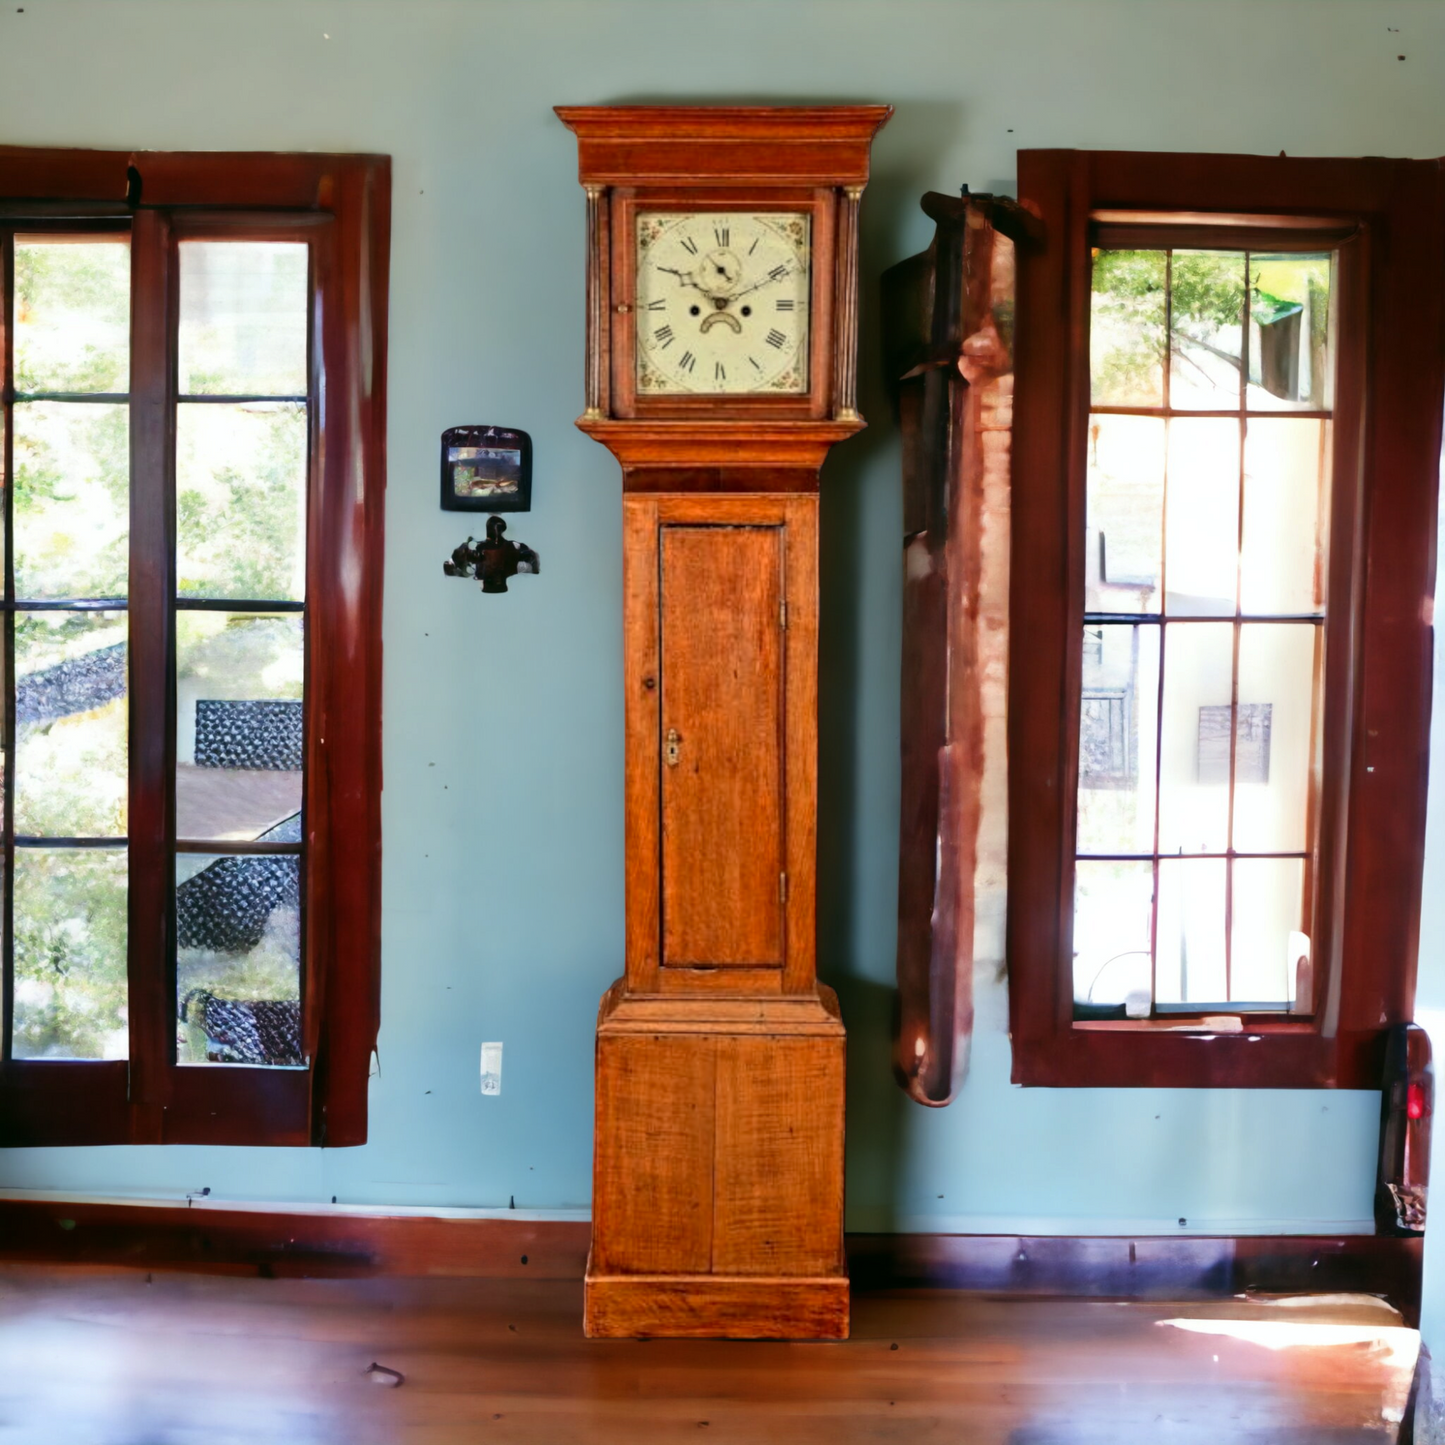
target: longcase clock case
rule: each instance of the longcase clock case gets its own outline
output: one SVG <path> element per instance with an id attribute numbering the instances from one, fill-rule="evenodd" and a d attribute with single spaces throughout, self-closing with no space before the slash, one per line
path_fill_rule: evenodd
<path id="1" fill-rule="evenodd" d="M 844 1032 L 832 991 L 816 982 L 815 918 L 818 472 L 830 446 L 862 428 L 854 400 L 857 302 L 857 214 L 873 137 L 888 107 L 754 108 L 584 107 L 557 111 L 579 138 L 580 176 L 589 201 L 587 407 L 578 425 L 616 454 L 623 470 L 626 781 L 626 963 L 599 1012 L 592 1246 L 586 1282 L 586 1331 L 593 1336 L 667 1335 L 820 1338 L 847 1335 L 848 1289 L 843 1252 Z M 805 214 L 811 249 L 805 390 L 785 394 L 638 394 L 635 318 L 637 216 L 655 212 L 744 212 Z M 699 292 L 697 306 L 744 315 L 732 297 Z M 737 293 L 767 282 L 731 279 L 734 257 L 719 261 Z"/>

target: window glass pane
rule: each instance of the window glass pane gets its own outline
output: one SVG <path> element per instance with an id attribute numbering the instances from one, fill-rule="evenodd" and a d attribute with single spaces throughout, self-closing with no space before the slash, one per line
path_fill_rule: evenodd
<path id="1" fill-rule="evenodd" d="M 1240 859 L 1233 862 L 1231 906 L 1232 922 L 1231 999 L 1238 1002 L 1287 1005 L 1294 997 L 1297 960 L 1301 953 L 1308 953 L 1308 940 L 1302 932 L 1304 859 Z"/>
<path id="2" fill-rule="evenodd" d="M 299 396 L 307 393 L 308 247 L 303 243 L 219 242 L 193 241 L 180 244 L 179 390 L 181 394 Z"/>
<path id="3" fill-rule="evenodd" d="M 1151 992 L 1150 943 L 1153 901 L 1153 866 L 1147 862 L 1080 861 L 1076 865 L 1073 937 L 1075 1002 L 1084 1005 L 1133 1004 L 1134 1011 L 1147 1014 Z"/>
<path id="4" fill-rule="evenodd" d="M 1226 863 L 1224 859 L 1163 860 L 1159 864 L 1159 890 L 1156 944 L 1156 977 L 1157 999 L 1160 1004 L 1208 1004 L 1227 1000 L 1225 933 L 1226 901 Z"/>
<path id="5" fill-rule="evenodd" d="M 14 900 L 14 1018 L 12 1046 L 16 1058 L 123 1059 L 128 1056 L 126 955 L 127 933 L 126 850 L 20 848 L 15 849 Z"/>
<path id="6" fill-rule="evenodd" d="M 1176 410 L 1236 410 L 1240 404 L 1242 331 L 1245 275 L 1244 254 L 1234 252 L 1174 250 L 1171 261 L 1171 361 L 1169 405 Z"/>
<path id="7" fill-rule="evenodd" d="M 1172 615 L 1231 615 L 1235 612 L 1238 548 L 1238 503 L 1240 464 L 1240 430 L 1237 420 L 1216 418 L 1173 418 L 1169 423 L 1166 552 L 1166 611 Z"/>
<path id="8" fill-rule="evenodd" d="M 1086 611 L 1155 613 L 1159 610 L 1160 563 L 1162 550 L 1165 460 L 1165 421 L 1161 418 L 1105 414 L 1091 417 L 1087 480 Z"/>
<path id="9" fill-rule="evenodd" d="M 1324 611 L 1327 563 L 1330 423 L 1325 419 L 1281 418 L 1251 418 L 1247 425 L 1244 455 L 1245 472 L 1243 542 L 1241 561 L 1241 609 L 1246 613 L 1312 613 Z"/>
<path id="10" fill-rule="evenodd" d="M 125 835 L 127 800 L 127 616 L 121 612 L 85 613 L 50 611 L 15 615 L 16 716 L 17 730 L 15 827 L 19 835 L 58 837 L 104 837 Z"/>
<path id="11" fill-rule="evenodd" d="M 1333 362 L 1330 335 L 1332 255 L 1323 253 L 1312 255 L 1252 255 L 1250 259 L 1250 308 L 1251 324 L 1248 405 L 1251 410 L 1328 410 L 1333 404 Z"/>
<path id="12" fill-rule="evenodd" d="M 1233 624 L 1208 622 L 1170 625 L 1166 629 L 1160 783 L 1160 854 L 1223 852 L 1227 846 L 1229 810 L 1229 764 L 1233 658 Z"/>
<path id="13" fill-rule="evenodd" d="M 254 1065 L 302 1066 L 300 1004 L 300 926 L 299 859 L 294 856 L 222 856 L 184 854 L 177 857 L 176 932 L 178 947 L 177 980 L 177 1059 L 183 1063 L 238 1063 Z"/>
<path id="14" fill-rule="evenodd" d="M 1095 251 L 1092 278 L 1091 365 L 1093 405 L 1163 406 L 1163 367 L 1166 309 L 1166 257 L 1163 251 Z"/>
<path id="15" fill-rule="evenodd" d="M 1242 624 L 1240 634 L 1237 735 L 1235 757 L 1234 849 L 1244 852 L 1302 852 L 1308 848 L 1307 830 L 1317 745 L 1321 632 L 1311 623 L 1273 624 Z"/>
<path id="16" fill-rule="evenodd" d="M 301 614 L 267 615 L 182 610 L 177 616 L 177 833 L 180 838 L 241 840 L 272 836 L 272 830 L 299 814 L 302 796 L 303 624 Z"/>
<path id="17" fill-rule="evenodd" d="M 184 596 L 282 601 L 304 598 L 307 411 L 304 404 L 192 404 L 178 407 L 177 466 L 177 538 L 178 592 Z"/>
<path id="18" fill-rule="evenodd" d="M 120 236 L 108 240 L 16 237 L 14 252 L 14 292 L 15 314 L 14 365 L 15 387 L 20 393 L 41 392 L 125 393 L 129 388 L 129 346 L 130 260 L 128 239 Z"/>
<path id="19" fill-rule="evenodd" d="M 1152 853 L 1154 844 L 1154 811 L 1160 627 L 1152 625 L 1088 624 L 1084 628 L 1080 736 L 1077 848 L 1079 853 Z"/>
<path id="20" fill-rule="evenodd" d="M 14 541 L 16 596 L 27 599 L 46 600 L 123 597 L 127 595 L 129 531 L 129 447 L 127 406 L 104 403 L 48 403 L 21 403 L 14 408 L 15 450 Z"/>

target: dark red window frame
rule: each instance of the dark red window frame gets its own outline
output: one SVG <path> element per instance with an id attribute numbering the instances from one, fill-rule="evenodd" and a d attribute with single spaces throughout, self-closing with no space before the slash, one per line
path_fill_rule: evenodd
<path id="1" fill-rule="evenodd" d="M 0 219 L 10 222 L 129 220 L 132 250 L 131 466 L 156 481 L 132 488 L 133 557 L 173 557 L 175 357 L 166 319 L 173 309 L 177 234 L 311 240 L 313 250 L 311 459 L 309 481 L 305 761 L 304 1038 L 311 1065 L 305 1069 L 176 1065 L 170 931 L 174 810 L 167 740 L 174 729 L 172 600 L 175 579 L 166 565 L 133 565 L 130 592 L 131 739 L 129 925 L 130 1059 L 116 1062 L 5 1060 L 0 1065 L 0 1145 L 199 1143 L 344 1146 L 365 1143 L 368 1074 L 379 1021 L 380 947 L 381 639 L 390 160 L 377 155 L 115 152 L 0 148 Z"/>
<path id="2" fill-rule="evenodd" d="M 1042 240 L 1019 251 L 1010 605 L 1008 958 L 1014 1083 L 1058 1086 L 1379 1087 L 1384 1029 L 1413 1015 L 1429 740 L 1436 521 L 1445 361 L 1445 189 L 1440 162 L 1027 150 L 1019 155 L 1020 200 L 1044 223 Z M 1223 232 L 1257 247 L 1282 233 L 1330 236 L 1341 251 L 1341 351 L 1335 424 L 1334 493 L 1323 784 L 1315 927 L 1324 944 L 1316 961 L 1314 1014 L 1307 1018 L 1245 1016 L 1240 1034 L 1146 1022 L 1078 1022 L 1073 1018 L 1072 909 L 1085 535 L 1083 521 L 1089 373 L 1090 251 L 1102 227 L 1146 246 L 1152 233 L 1218 246 Z"/>

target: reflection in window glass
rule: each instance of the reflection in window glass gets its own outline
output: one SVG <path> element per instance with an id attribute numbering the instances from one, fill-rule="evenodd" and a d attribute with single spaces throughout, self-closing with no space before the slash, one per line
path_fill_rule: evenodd
<path id="1" fill-rule="evenodd" d="M 254 397 L 302 396 L 307 393 L 308 247 L 303 243 L 185 241 L 180 245 L 179 391 L 183 395 L 218 395 Z"/>
<path id="2" fill-rule="evenodd" d="M 129 390 L 130 250 L 127 237 L 16 237 L 14 249 L 14 385 L 18 393 L 125 393 Z"/>
<path id="3" fill-rule="evenodd" d="M 178 857 L 176 893 L 178 1060 L 184 1063 L 221 1063 L 278 1066 L 303 1066 L 300 999 L 300 925 L 299 858 L 295 856 L 185 854 Z M 300 841 L 298 818 L 266 834 L 267 841 Z"/>
<path id="4" fill-rule="evenodd" d="M 1076 835 L 1075 992 L 1081 1015 L 1138 1013 L 1140 990 L 1155 1010 L 1288 1009 L 1310 947 L 1311 860 L 1317 819 L 1329 509 L 1332 256 L 1197 250 L 1101 251 L 1094 255 L 1085 554 L 1085 621 Z"/>
<path id="5" fill-rule="evenodd" d="M 305 404 L 260 403 L 236 404 L 190 404 L 178 407 L 177 466 L 177 585 L 180 596 L 278 601 L 304 599 L 306 509 L 307 411 Z"/>
<path id="6" fill-rule="evenodd" d="M 11 1048 L 16 1058 L 79 1059 L 124 1059 L 128 1056 L 126 854 L 123 848 L 105 849 L 20 847 L 15 850 L 14 895 L 14 1016 Z"/>

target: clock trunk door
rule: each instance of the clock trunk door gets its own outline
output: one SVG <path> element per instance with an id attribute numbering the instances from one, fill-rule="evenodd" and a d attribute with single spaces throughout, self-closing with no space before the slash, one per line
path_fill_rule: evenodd
<path id="1" fill-rule="evenodd" d="M 783 664 L 784 530 L 781 526 L 667 525 L 660 538 L 662 965 L 666 966 L 778 967 L 784 963 L 784 669 Z"/>

